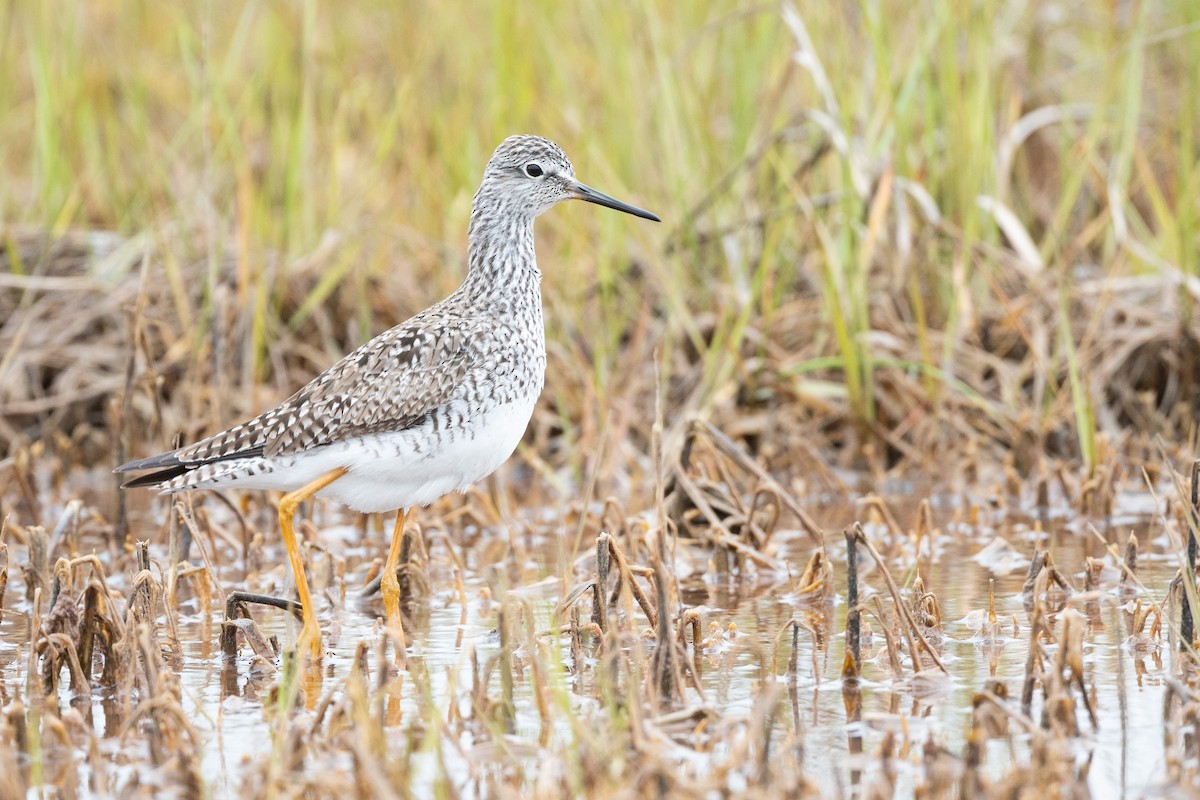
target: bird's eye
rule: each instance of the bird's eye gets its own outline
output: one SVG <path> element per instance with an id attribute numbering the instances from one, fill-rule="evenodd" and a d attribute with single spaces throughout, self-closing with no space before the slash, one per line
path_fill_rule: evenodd
<path id="1" fill-rule="evenodd" d="M 538 163 L 530 163 L 525 166 L 524 170 L 527 175 L 534 178 L 539 177 L 543 175 L 543 169 Z"/>

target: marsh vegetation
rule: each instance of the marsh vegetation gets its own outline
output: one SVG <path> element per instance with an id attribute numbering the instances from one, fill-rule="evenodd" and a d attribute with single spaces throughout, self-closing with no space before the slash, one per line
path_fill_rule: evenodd
<path id="1" fill-rule="evenodd" d="M 471 4 L 120 2 L 96 4 L 12 3 L 0 10 L 0 540 L 0 796 L 608 797 L 691 796 L 1130 797 L 1200 791 L 1200 678 L 1180 621 L 1198 604 L 1187 552 L 1200 394 L 1200 103 L 1200 5 L 1191 2 L 823 3 Z M 506 134 L 530 131 L 561 141 L 583 180 L 660 213 L 658 229 L 561 207 L 538 222 L 550 351 L 546 390 L 518 454 L 488 482 L 416 513 L 401 566 L 406 648 L 381 628 L 376 587 L 390 527 L 320 502 L 305 508 L 301 534 L 328 647 L 318 664 L 296 656 L 289 575 L 269 493 L 209 493 L 168 499 L 119 491 L 114 465 L 223 428 L 278 402 L 354 346 L 443 296 L 462 280 L 469 202 L 488 153 Z"/>

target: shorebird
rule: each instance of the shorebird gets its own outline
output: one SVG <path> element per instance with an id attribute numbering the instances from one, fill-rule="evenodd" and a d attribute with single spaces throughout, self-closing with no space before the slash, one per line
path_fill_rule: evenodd
<path id="1" fill-rule="evenodd" d="M 124 464 L 117 472 L 151 471 L 124 484 L 128 487 L 154 487 L 164 494 L 219 487 L 283 491 L 277 512 L 302 608 L 303 624 L 297 647 L 310 644 L 314 657 L 321 653 L 321 637 L 292 520 L 299 504 L 314 496 L 330 498 L 363 513 L 396 512 L 393 534 L 380 582 L 389 626 L 399 624 L 399 588 L 396 570 L 408 510 L 467 487 L 490 474 L 510 457 L 523 435 L 544 384 L 546 356 L 539 269 L 535 260 L 533 220 L 563 200 L 579 199 L 659 222 L 659 217 L 581 184 L 561 147 L 542 137 L 521 135 L 505 139 L 492 154 L 473 202 L 468 237 L 468 274 L 463 284 L 446 298 L 356 349 L 279 405 L 250 420 L 180 449 Z"/>

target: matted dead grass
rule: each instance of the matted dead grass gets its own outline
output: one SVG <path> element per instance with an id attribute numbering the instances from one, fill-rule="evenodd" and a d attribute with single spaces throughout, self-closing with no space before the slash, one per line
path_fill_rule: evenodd
<path id="1" fill-rule="evenodd" d="M 792 373 L 827 347 L 808 323 L 814 307 L 799 300 L 745 335 L 735 373 L 714 390 L 687 345 L 670 346 L 651 308 L 628 339 L 629 372 L 601 428 L 587 428 L 598 402 L 578 343 L 558 342 L 550 375 L 579 410 L 540 408 L 521 452 L 487 488 L 422 511 L 404 547 L 401 581 L 408 648 L 398 659 L 372 599 L 384 548 L 379 526 L 316 507 L 301 529 L 329 645 L 320 664 L 298 659 L 286 621 L 290 590 L 268 500 L 260 495 L 208 494 L 171 503 L 118 493 L 111 465 L 178 432 L 190 439 L 288 393 L 325 355 L 301 342 L 343 327 L 336 298 L 301 331 L 282 334 L 265 383 L 237 362 L 234 342 L 251 321 L 232 301 L 198 342 L 172 316 L 171 289 L 155 277 L 153 245 L 77 234 L 57 241 L 13 231 L 32 270 L 5 278 L 6 428 L 11 454 L 0 472 L 0 505 L 7 521 L 0 551 L 5 720 L 0 728 L 10 797 L 53 786 L 61 796 L 292 796 L 633 797 L 736 793 L 748 796 L 983 797 L 1100 795 L 1113 751 L 1097 743 L 1097 732 L 1127 725 L 1128 685 L 1088 654 L 1108 649 L 1159 698 L 1155 767 L 1120 773 L 1131 789 L 1198 787 L 1196 673 L 1178 651 L 1179 579 L 1188 507 L 1168 485 L 1166 434 L 1191 436 L 1187 403 L 1166 412 L 1153 398 L 1178 392 L 1185 358 L 1167 357 L 1170 326 L 1148 329 L 1143 295 L 1120 312 L 1117 292 L 1083 291 L 1072 302 L 1106 319 L 1081 340 L 1080 354 L 1118 384 L 1160 375 L 1167 382 L 1137 394 L 1110 393 L 1096 419 L 1113 421 L 1099 469 L 1089 476 L 1075 459 L 1071 409 L 1016 409 L 1045 372 L 1054 310 L 1033 296 L 1014 297 L 973 347 L 959 347 L 958 381 L 974 391 L 930 397 L 919 373 L 903 368 L 905 325 L 880 308 L 876 325 L 896 364 L 881 368 L 877 423 L 864 430 L 812 372 Z M 993 577 L 988 595 L 954 577 L 963 558 Z M 1123 510 L 1144 480 L 1165 496 L 1131 518 Z M 1153 554 L 1147 566 L 1123 531 L 1134 523 Z M 657 359 L 669 377 L 661 393 L 640 361 Z M 910 505 L 919 475 L 935 476 L 930 499 Z M 853 519 L 842 544 L 824 526 Z M 582 448 L 585 474 L 573 472 L 571 448 Z M 1084 530 L 1062 540 L 1056 518 Z M 1146 347 L 1164 357 L 1158 368 L 1145 365 Z M 317 258 L 292 278 L 320 275 Z"/>

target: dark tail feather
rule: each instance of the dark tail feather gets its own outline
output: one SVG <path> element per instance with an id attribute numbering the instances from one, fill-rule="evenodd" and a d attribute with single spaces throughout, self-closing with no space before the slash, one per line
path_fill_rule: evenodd
<path id="1" fill-rule="evenodd" d="M 186 465 L 180 462 L 176 454 L 179 451 L 172 451 L 154 456 L 129 462 L 116 468 L 115 472 L 120 473 L 153 470 L 147 474 L 136 477 L 124 483 L 122 488 L 129 488 L 155 486 L 186 472 L 195 465 Z"/>
<path id="2" fill-rule="evenodd" d="M 203 465 L 223 461 L 262 456 L 265 450 L 262 445 L 197 461 L 181 462 L 178 456 L 179 450 L 173 451 L 142 459 L 129 462 L 118 467 L 113 471 L 120 473 L 153 470 L 147 474 L 137 477 L 123 484 L 123 488 L 152 487 L 172 479 Z"/>
<path id="3" fill-rule="evenodd" d="M 181 464 L 149 473 L 132 479 L 122 484 L 122 488 L 153 487 L 170 480 L 189 471 L 192 467 Z"/>

